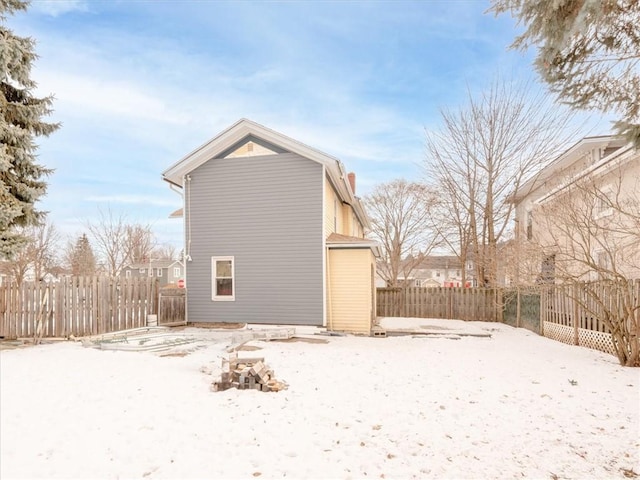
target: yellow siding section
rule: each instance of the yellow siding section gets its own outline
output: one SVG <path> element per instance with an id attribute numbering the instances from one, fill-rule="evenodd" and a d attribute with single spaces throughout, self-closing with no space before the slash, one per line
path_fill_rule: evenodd
<path id="1" fill-rule="evenodd" d="M 340 233 L 351 236 L 356 236 L 354 233 L 354 227 L 353 223 L 354 217 L 351 206 L 347 204 L 342 204 L 342 229 Z"/>
<path id="2" fill-rule="evenodd" d="M 342 230 L 343 226 L 343 219 L 342 204 L 329 181 L 325 177 L 325 192 L 324 215 L 324 222 L 325 238 L 332 233 L 337 233 L 344 234 Z"/>
<path id="3" fill-rule="evenodd" d="M 363 238 L 365 233 L 362 226 L 357 218 L 351 205 L 343 204 L 334 190 L 327 178 L 325 178 L 324 221 L 324 228 L 325 238 L 334 233 Z"/>
<path id="4" fill-rule="evenodd" d="M 372 322 L 375 291 L 372 278 L 373 256 L 370 249 L 329 249 L 328 254 L 328 309 L 327 327 L 332 330 L 370 335 Z"/>

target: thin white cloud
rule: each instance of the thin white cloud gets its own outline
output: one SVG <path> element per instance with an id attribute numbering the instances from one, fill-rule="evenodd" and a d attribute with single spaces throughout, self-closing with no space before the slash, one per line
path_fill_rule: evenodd
<path id="1" fill-rule="evenodd" d="M 77 11 L 84 12 L 89 11 L 87 2 L 83 0 L 33 0 L 29 9 L 34 12 L 56 17 L 67 13 Z"/>
<path id="2" fill-rule="evenodd" d="M 179 197 L 171 198 L 164 198 L 147 195 L 129 194 L 115 194 L 113 195 L 91 195 L 85 198 L 85 201 L 110 204 L 112 203 L 117 204 L 140 205 L 166 207 L 176 207 L 180 205 L 180 201 Z"/>
<path id="3" fill-rule="evenodd" d="M 55 92 L 56 106 L 63 108 L 74 109 L 86 116 L 98 114 L 114 116 L 120 122 L 124 118 L 142 120 L 152 120 L 160 123 L 179 124 L 186 124 L 187 118 L 183 115 L 177 114 L 160 98 L 144 91 L 142 87 L 123 80 L 119 81 L 87 75 L 81 75 L 44 70 L 39 72 L 40 84 Z"/>

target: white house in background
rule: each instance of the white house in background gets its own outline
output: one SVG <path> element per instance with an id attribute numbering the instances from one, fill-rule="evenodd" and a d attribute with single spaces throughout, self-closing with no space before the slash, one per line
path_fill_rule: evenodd
<path id="1" fill-rule="evenodd" d="M 464 266 L 457 256 L 437 255 L 430 255 L 424 257 L 422 261 L 413 269 L 409 277 L 405 278 L 403 277 L 398 279 L 400 285 L 411 287 L 470 287 L 475 286 L 474 274 L 474 263 L 470 259 Z M 379 276 L 376 281 L 376 287 L 387 287 L 386 281 Z M 464 272 L 465 284 L 463 286 L 463 270 Z"/>
<path id="2" fill-rule="evenodd" d="M 585 259 L 601 266 L 610 261 L 619 261 L 618 270 L 630 278 L 640 278 L 640 247 L 637 234 L 632 234 L 640 217 L 640 151 L 620 137 L 608 135 L 583 138 L 550 163 L 537 175 L 524 184 L 512 199 L 515 205 L 516 239 L 520 255 L 516 261 L 520 264 L 531 260 L 535 263 L 530 270 L 533 278 L 522 278 L 521 281 L 555 281 L 558 262 L 564 262 L 561 269 L 566 272 L 582 272 L 578 275 L 585 280 L 597 279 L 597 271 L 585 271 Z M 578 211 L 583 223 L 571 236 L 562 230 L 569 222 L 554 223 L 553 212 L 561 209 L 563 205 L 571 205 L 571 211 Z M 627 209 L 639 210 L 635 220 L 619 215 L 615 208 L 611 208 L 611 201 L 627 205 Z M 527 252 L 535 252 L 537 247 L 540 254 L 536 257 Z M 579 254 L 582 258 L 580 262 L 576 261 Z"/>
<path id="3" fill-rule="evenodd" d="M 176 260 L 152 260 L 148 262 L 138 263 L 129 265 L 122 269 L 120 276 L 125 278 L 144 277 L 148 277 L 157 279 L 160 287 L 171 285 L 177 285 L 179 280 L 184 280 L 184 265 L 182 261 Z"/>

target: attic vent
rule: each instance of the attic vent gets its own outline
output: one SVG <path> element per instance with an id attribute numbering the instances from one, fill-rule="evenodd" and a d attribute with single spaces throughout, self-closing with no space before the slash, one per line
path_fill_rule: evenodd
<path id="1" fill-rule="evenodd" d="M 253 152 L 254 146 L 253 142 L 248 142 L 246 146 L 247 148 L 247 152 Z"/>

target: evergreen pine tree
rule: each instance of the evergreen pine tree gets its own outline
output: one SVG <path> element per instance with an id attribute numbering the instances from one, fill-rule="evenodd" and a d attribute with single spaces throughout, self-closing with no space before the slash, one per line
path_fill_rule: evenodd
<path id="1" fill-rule="evenodd" d="M 5 257 L 10 258 L 24 246 L 26 240 L 14 227 L 36 225 L 41 221 L 44 214 L 35 208 L 36 201 L 45 193 L 47 184 L 44 179 L 52 171 L 37 163 L 35 136 L 47 136 L 58 128 L 60 124 L 43 122 L 41 118 L 51 113 L 52 97 L 36 98 L 31 94 L 36 84 L 30 77 L 32 63 L 38 57 L 34 51 L 35 41 L 30 38 L 16 36 L 5 26 L 6 16 L 27 8 L 28 3 L 22 0 L 0 0 L 0 258 Z"/>
<path id="2" fill-rule="evenodd" d="M 94 253 L 86 234 L 82 234 L 78 239 L 74 248 L 71 261 L 71 265 L 72 275 L 77 276 L 83 276 L 94 275 L 96 270 L 96 262 Z"/>
<path id="3" fill-rule="evenodd" d="M 640 57 L 640 2 L 636 0 L 492 0 L 492 11 L 497 14 L 508 12 L 525 27 L 525 32 L 516 37 L 512 47 L 524 50 L 532 46 L 537 46 L 535 66 L 541 77 L 558 96 L 561 101 L 575 108 L 615 113 L 619 119 L 613 124 L 618 132 L 640 147 L 640 71 L 638 64 Z"/>

